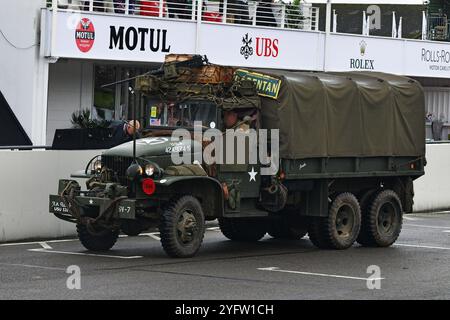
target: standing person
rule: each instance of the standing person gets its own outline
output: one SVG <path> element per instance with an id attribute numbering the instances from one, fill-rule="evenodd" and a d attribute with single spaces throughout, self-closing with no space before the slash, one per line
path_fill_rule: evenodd
<path id="1" fill-rule="evenodd" d="M 189 10 L 190 5 L 188 5 L 188 1 L 186 0 L 168 0 L 167 3 L 169 18 L 189 19 L 190 18 L 191 10 Z"/>
<path id="2" fill-rule="evenodd" d="M 133 133 L 136 132 L 136 138 L 140 138 L 140 134 L 139 131 L 141 126 L 138 120 L 125 121 L 121 120 L 122 121 L 114 121 L 110 124 L 109 128 L 113 128 L 112 136 L 115 143 L 119 144 L 133 140 Z"/>
<path id="3" fill-rule="evenodd" d="M 276 20 L 272 10 L 272 0 L 260 0 L 257 7 L 256 12 L 256 25 L 262 26 L 275 27 L 277 26 Z"/>
<path id="4" fill-rule="evenodd" d="M 117 13 L 124 14 L 126 9 L 126 0 L 114 0 L 114 12 Z M 135 14 L 136 9 L 137 11 L 136 1 L 137 0 L 129 0 L 129 14 Z"/>
<path id="5" fill-rule="evenodd" d="M 105 12 L 105 8 L 104 3 L 103 1 L 93 1 L 93 11 L 98 12 Z M 89 11 L 90 5 L 90 1 L 84 1 L 84 11 Z"/>

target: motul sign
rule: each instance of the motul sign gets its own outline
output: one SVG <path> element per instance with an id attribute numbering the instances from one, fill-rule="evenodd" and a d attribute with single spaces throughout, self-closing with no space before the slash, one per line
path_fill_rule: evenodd
<path id="1" fill-rule="evenodd" d="M 78 24 L 75 31 L 75 38 L 77 46 L 80 51 L 85 53 L 91 50 L 92 46 L 94 45 L 95 37 L 95 31 L 93 23 L 88 19 L 87 18 L 83 18 Z"/>

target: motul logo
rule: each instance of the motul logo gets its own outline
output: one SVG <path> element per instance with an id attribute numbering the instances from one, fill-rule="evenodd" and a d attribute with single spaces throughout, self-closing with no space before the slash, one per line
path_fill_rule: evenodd
<path id="1" fill-rule="evenodd" d="M 80 39 L 93 40 L 95 39 L 95 33 L 91 32 L 85 32 L 77 31 L 76 34 L 76 39 Z"/>
<path id="2" fill-rule="evenodd" d="M 278 43 L 278 39 L 263 38 L 257 37 L 256 37 L 256 54 L 257 56 L 270 57 L 277 57 L 279 52 Z"/>
<path id="3" fill-rule="evenodd" d="M 94 45 L 95 35 L 95 30 L 93 24 L 89 19 L 85 18 L 83 18 L 78 24 L 75 31 L 75 36 L 76 44 L 80 51 L 85 52 L 83 53 L 90 51 L 93 45 Z"/>

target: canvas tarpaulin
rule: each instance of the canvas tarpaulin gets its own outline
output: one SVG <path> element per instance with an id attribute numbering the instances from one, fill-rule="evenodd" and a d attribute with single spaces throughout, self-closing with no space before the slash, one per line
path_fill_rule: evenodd
<path id="1" fill-rule="evenodd" d="M 359 156 L 363 157 L 384 156 L 421 156 L 425 154 L 425 111 L 423 90 L 418 82 L 409 78 L 387 74 L 363 72 L 329 73 L 298 72 L 275 70 L 260 70 L 254 70 L 281 79 L 281 88 L 277 99 L 262 97 L 261 111 L 263 128 L 280 129 L 280 157 L 290 159 L 298 159 L 312 157 L 336 157 Z"/>

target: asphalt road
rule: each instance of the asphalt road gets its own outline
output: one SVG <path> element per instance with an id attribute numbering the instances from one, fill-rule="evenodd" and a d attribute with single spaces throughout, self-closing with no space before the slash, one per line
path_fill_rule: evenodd
<path id="1" fill-rule="evenodd" d="M 250 244 L 235 243 L 226 239 L 217 228 L 209 226 L 203 246 L 197 256 L 191 259 L 172 259 L 167 257 L 160 246 L 157 233 L 121 238 L 112 250 L 102 256 L 86 251 L 76 239 L 56 240 L 26 243 L 0 244 L 0 299 L 323 299 L 450 299 L 450 213 L 428 214 L 406 215 L 402 233 L 396 244 L 389 248 L 364 248 L 357 245 L 345 251 L 316 250 L 307 238 L 297 241 L 274 240 L 267 236 L 259 242 Z M 79 266 L 81 289 L 69 289 L 67 285 L 69 274 L 66 269 L 70 266 Z M 71 277 L 69 284 L 75 286 L 79 283 Z"/>

